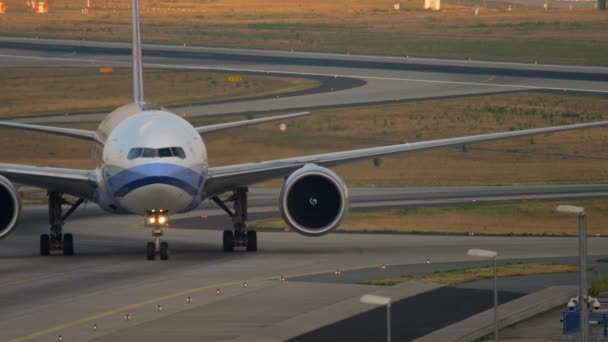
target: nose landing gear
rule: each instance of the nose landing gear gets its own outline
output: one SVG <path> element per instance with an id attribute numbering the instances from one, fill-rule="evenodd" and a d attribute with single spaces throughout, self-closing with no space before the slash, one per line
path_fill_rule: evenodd
<path id="1" fill-rule="evenodd" d="M 163 232 L 162 227 L 168 225 L 168 211 L 164 210 L 152 210 L 150 211 L 146 211 L 145 216 L 145 226 L 153 228 L 152 235 L 154 238 L 154 242 L 148 242 L 146 246 L 146 256 L 147 260 L 154 260 L 157 254 L 159 255 L 161 260 L 168 260 L 168 243 L 164 241 L 161 242 L 160 237 L 163 236 Z"/>
<path id="2" fill-rule="evenodd" d="M 168 260 L 168 242 L 163 241 L 161 243 L 160 238 L 163 234 L 162 230 L 158 229 L 154 229 L 152 234 L 156 241 L 147 243 L 146 254 L 148 260 L 154 260 L 157 254 L 159 254 L 161 260 Z"/>

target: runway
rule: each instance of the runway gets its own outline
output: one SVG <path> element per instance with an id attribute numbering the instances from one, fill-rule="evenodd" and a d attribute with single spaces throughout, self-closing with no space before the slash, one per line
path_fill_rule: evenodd
<path id="1" fill-rule="evenodd" d="M 353 269 L 376 269 L 380 265 L 424 264 L 428 258 L 435 263 L 469 261 L 464 252 L 471 247 L 500 250 L 501 259 L 576 256 L 576 238 L 462 237 L 364 234 L 332 234 L 319 238 L 307 238 L 292 232 L 260 232 L 259 237 L 260 252 L 251 254 L 241 251 L 229 254 L 221 252 L 221 226 L 210 220 L 201 220 L 202 215 L 217 216 L 217 220 L 229 225 L 230 219 L 206 208 L 174 217 L 174 229 L 167 230 L 164 238 L 170 242 L 171 259 L 167 262 L 145 260 L 144 247 L 150 236 L 150 231 L 141 228 L 141 218 L 133 216 L 108 216 L 92 205 L 78 211 L 66 225 L 65 230 L 75 234 L 76 256 L 40 258 L 38 254 L 38 235 L 47 231 L 46 205 L 26 205 L 22 223 L 18 230 L 3 242 L 0 251 L 0 340 L 22 340 L 47 341 L 62 335 L 68 340 L 86 341 L 110 334 L 113 340 L 135 340 L 128 337 L 145 336 L 146 341 L 161 341 L 163 334 L 146 333 L 150 326 L 171 327 L 164 321 L 175 315 L 182 315 L 195 309 L 205 313 L 207 308 L 225 307 L 222 314 L 206 316 L 200 324 L 202 330 L 182 324 L 183 328 L 202 336 L 215 336 L 212 340 L 245 340 L 259 328 L 256 324 L 276 324 L 296 317 L 307 310 L 315 310 L 372 289 L 366 286 L 348 285 L 344 288 L 317 280 L 297 285 L 290 279 L 320 273 L 328 275 L 338 268 L 346 275 Z M 433 197 L 448 197 L 448 188 L 393 189 L 353 189 L 353 202 L 356 207 L 390 206 L 389 202 L 406 201 L 419 194 L 418 205 L 433 205 Z M 276 216 L 276 209 L 264 212 L 273 205 L 274 190 L 252 190 L 251 211 Z M 450 199 L 466 203 L 473 199 L 482 201 L 484 196 L 500 198 L 500 187 L 452 190 L 469 195 Z M 559 187 L 544 192 L 568 196 L 604 194 L 608 187 L 591 185 L 587 188 Z M 280 302 L 281 295 L 286 308 L 275 314 L 239 309 L 240 302 L 258 305 Z M 590 239 L 590 254 L 604 254 L 606 238 Z M 300 295 L 306 287 L 321 297 L 315 301 Z M 518 188 L 506 187 L 501 195 L 512 196 Z M 230 320 L 230 311 L 244 321 L 235 323 Z M 278 278 L 284 275 L 288 280 L 282 288 Z M 195 305 L 185 305 L 188 296 L 196 300 Z M 94 323 L 103 328 L 93 334 L 91 328 Z M 522 187 L 530 195 L 540 189 Z M 133 321 L 124 322 L 126 312 L 133 317 Z M 255 299 L 247 300 L 247 291 L 255 294 Z M 155 311 L 156 305 L 163 305 L 162 313 Z M 242 282 L 248 282 L 248 289 L 242 289 Z M 218 288 L 223 293 L 219 296 L 214 293 Z M 489 196 L 493 189 L 497 192 L 494 196 Z"/>
<path id="2" fill-rule="evenodd" d="M 425 59 L 406 56 L 398 57 L 368 56 L 280 51 L 272 51 L 155 45 L 144 45 L 144 67 L 188 70 L 209 70 L 236 73 L 243 72 L 268 73 L 299 77 L 326 77 L 359 79 L 366 83 L 352 88 L 298 96 L 259 99 L 171 108 L 175 112 L 188 111 L 193 117 L 315 109 L 368 104 L 520 91 L 549 91 L 600 94 L 608 94 L 608 68 L 602 67 L 553 65 L 451 60 Z M 127 44 L 118 43 L 12 38 L 0 38 L 0 62 L 5 66 L 127 66 L 131 63 Z M 79 114 L 20 119 L 19 121 L 34 123 L 56 123 L 68 120 L 76 122 L 99 122 L 105 113 Z"/>

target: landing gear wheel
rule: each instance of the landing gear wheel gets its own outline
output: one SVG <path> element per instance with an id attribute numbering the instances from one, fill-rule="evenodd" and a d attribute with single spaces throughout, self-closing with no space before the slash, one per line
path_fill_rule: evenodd
<path id="1" fill-rule="evenodd" d="M 253 252 L 257 251 L 257 232 L 254 230 L 250 230 L 246 232 L 247 242 L 246 250 L 249 252 Z"/>
<path id="2" fill-rule="evenodd" d="M 63 254 L 69 256 L 74 255 L 73 235 L 71 234 L 64 234 L 63 239 Z"/>
<path id="3" fill-rule="evenodd" d="M 146 248 L 146 252 L 147 260 L 154 260 L 156 255 L 155 244 L 152 242 L 148 242 Z"/>
<path id="4" fill-rule="evenodd" d="M 50 238 L 48 234 L 41 234 L 40 237 L 40 255 L 42 256 L 46 256 L 50 255 Z"/>
<path id="5" fill-rule="evenodd" d="M 160 259 L 163 260 L 168 260 L 168 242 L 161 242 L 160 245 Z"/>
<path id="6" fill-rule="evenodd" d="M 234 245 L 235 241 L 234 234 L 233 232 L 229 230 L 225 230 L 223 233 L 223 248 L 224 252 L 233 252 L 234 250 Z"/>

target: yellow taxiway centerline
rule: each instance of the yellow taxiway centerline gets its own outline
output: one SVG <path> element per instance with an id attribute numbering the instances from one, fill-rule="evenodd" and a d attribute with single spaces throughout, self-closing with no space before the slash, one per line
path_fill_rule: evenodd
<path id="1" fill-rule="evenodd" d="M 240 280 L 193 288 L 158 297 L 124 306 L 96 314 L 85 317 L 56 326 L 35 332 L 29 335 L 10 340 L 8 342 L 23 342 L 65 329 L 71 328 L 78 325 L 91 321 L 98 320 L 113 315 L 138 308 L 147 305 L 155 304 L 159 302 L 194 293 L 210 289 L 239 285 L 243 282 Z M 285 275 L 287 279 L 321 274 L 334 272 L 336 270 L 326 270 L 324 271 L 319 271 Z M 341 269 L 341 271 L 353 271 L 362 269 L 379 267 L 377 265 L 366 265 L 362 266 L 357 266 Z M 281 276 L 272 276 L 255 278 L 248 280 L 251 282 L 277 279 Z M 386 264 L 386 266 L 393 266 L 397 264 Z"/>

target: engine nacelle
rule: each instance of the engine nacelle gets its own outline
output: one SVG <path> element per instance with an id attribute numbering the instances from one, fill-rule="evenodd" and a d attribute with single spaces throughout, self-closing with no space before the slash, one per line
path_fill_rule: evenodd
<path id="1" fill-rule="evenodd" d="M 0 177 L 0 240 L 9 235 L 17 227 L 18 221 L 21 215 L 21 202 L 19 194 L 13 184 L 7 179 L 1 176 Z"/>
<path id="2" fill-rule="evenodd" d="M 294 172 L 288 177 L 282 187 L 280 195 L 280 211 L 285 222 L 298 233 L 309 236 L 319 236 L 329 233 L 338 227 L 346 215 L 348 208 L 348 190 L 342 179 L 329 169 L 312 164 L 308 164 Z"/>

